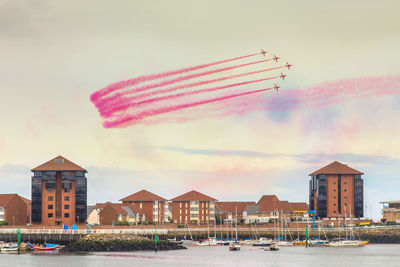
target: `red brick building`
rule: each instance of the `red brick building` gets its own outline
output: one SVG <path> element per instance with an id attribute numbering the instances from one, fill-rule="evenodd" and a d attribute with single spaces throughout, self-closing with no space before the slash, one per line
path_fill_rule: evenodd
<path id="1" fill-rule="evenodd" d="M 317 217 L 324 218 L 350 217 L 355 217 L 359 218 L 363 217 L 363 181 L 361 177 L 363 173 L 346 165 L 336 161 L 310 174 L 310 209 L 316 211 Z"/>
<path id="2" fill-rule="evenodd" d="M 157 223 L 164 223 L 169 222 L 168 200 L 162 197 L 150 192 L 146 190 L 141 190 L 120 200 L 124 204 L 129 204 L 133 205 L 138 208 L 138 211 L 145 216 L 144 220 Z"/>
<path id="3" fill-rule="evenodd" d="M 259 207 L 258 214 L 259 212 L 260 221 L 265 222 L 282 218 L 289 220 L 294 217 L 304 217 L 304 215 L 307 215 L 306 212 L 299 213 L 295 211 L 307 211 L 308 207 L 307 203 L 303 202 L 293 202 L 283 201 L 279 200 L 276 195 L 263 195 L 257 203 Z"/>
<path id="4" fill-rule="evenodd" d="M 172 222 L 180 224 L 194 224 L 198 225 L 203 224 L 215 224 L 215 203 L 216 199 L 213 198 L 194 190 L 179 196 L 171 199 L 172 203 Z"/>
<path id="5" fill-rule="evenodd" d="M 141 215 L 139 208 L 133 205 L 129 204 L 117 203 L 113 203 L 107 202 L 104 206 L 99 213 L 101 225 L 114 225 L 120 222 L 126 222 L 130 224 L 135 224 L 140 222 Z"/>
<path id="6" fill-rule="evenodd" d="M 88 172 L 76 164 L 61 156 L 59 156 L 33 169 L 32 186 L 32 223 L 47 225 L 59 225 L 66 224 L 71 226 L 73 224 L 86 221 L 87 213 L 87 179 L 84 175 Z"/>
<path id="7" fill-rule="evenodd" d="M 243 218 L 243 213 L 248 205 L 256 205 L 256 201 L 229 201 L 231 202 L 225 201 L 217 201 L 219 202 L 215 202 L 216 214 L 216 216 L 220 218 L 221 221 L 229 221 L 237 219 L 240 222 Z"/>
<path id="8" fill-rule="evenodd" d="M 27 221 L 27 204 L 23 198 L 17 194 L 0 194 L 0 221 L 6 221 L 10 225 L 26 225 Z"/>

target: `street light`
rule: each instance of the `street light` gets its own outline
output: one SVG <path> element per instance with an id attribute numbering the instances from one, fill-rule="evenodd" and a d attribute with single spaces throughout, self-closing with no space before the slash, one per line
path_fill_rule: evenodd
<path id="1" fill-rule="evenodd" d="M 79 228 L 79 214 L 77 217 L 78 225 Z"/>

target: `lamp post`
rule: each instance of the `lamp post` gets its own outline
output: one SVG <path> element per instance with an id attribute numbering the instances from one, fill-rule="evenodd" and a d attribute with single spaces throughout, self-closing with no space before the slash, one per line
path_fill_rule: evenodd
<path id="1" fill-rule="evenodd" d="M 77 217 L 78 226 L 79 228 L 79 214 Z"/>

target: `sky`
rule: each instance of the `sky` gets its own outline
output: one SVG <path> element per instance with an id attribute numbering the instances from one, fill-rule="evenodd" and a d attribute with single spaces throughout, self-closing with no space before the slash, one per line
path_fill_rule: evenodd
<path id="1" fill-rule="evenodd" d="M 102 127 L 103 120 L 90 99 L 90 95 L 111 83 L 142 75 L 162 72 L 259 52 L 261 48 L 294 65 L 285 81 L 279 81 L 280 91 L 276 94 L 260 94 L 255 97 L 266 103 L 274 98 L 278 107 L 285 104 L 284 94 L 346 80 L 379 77 L 383 80 L 400 75 L 400 34 L 399 1 L 143 1 L 18 1 L 0 0 L 0 184 L 0 193 L 17 193 L 30 198 L 30 170 L 60 154 L 88 170 L 88 203 L 116 201 L 143 188 L 169 199 L 193 189 L 221 200 L 257 200 L 264 194 L 276 194 L 281 200 L 308 201 L 308 174 L 336 160 L 364 172 L 366 215 L 379 219 L 381 206 L 378 201 L 399 200 L 400 146 L 400 95 L 398 82 L 395 93 L 366 95 L 361 97 L 345 97 L 340 101 L 314 104 L 300 103 L 285 109 L 259 108 L 224 116 L 200 116 L 196 109 L 187 110 L 185 114 L 194 118 L 187 121 L 159 123 L 148 125 L 139 124 L 124 128 L 109 129 Z"/>

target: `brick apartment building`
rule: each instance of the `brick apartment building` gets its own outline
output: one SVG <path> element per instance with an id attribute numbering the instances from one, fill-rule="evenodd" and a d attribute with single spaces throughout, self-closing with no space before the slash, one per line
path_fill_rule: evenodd
<path id="1" fill-rule="evenodd" d="M 60 225 L 65 224 L 70 226 L 76 223 L 85 223 L 87 216 L 87 179 L 84 175 L 88 172 L 76 164 L 61 156 L 59 156 L 33 169 L 32 186 L 32 223 L 46 225 Z"/>
<path id="2" fill-rule="evenodd" d="M 316 211 L 316 216 L 320 218 L 335 218 L 347 216 L 359 218 L 363 217 L 363 180 L 361 177 L 363 173 L 339 162 L 336 161 L 310 174 L 311 178 L 309 182 L 309 200 L 310 209 Z"/>
<path id="3" fill-rule="evenodd" d="M 120 200 L 122 203 L 134 205 L 134 206 L 139 208 L 140 213 L 145 215 L 144 220 L 157 223 L 164 223 L 169 222 L 169 207 L 168 200 L 162 197 L 150 192 L 146 190 L 141 190 Z"/>
<path id="4" fill-rule="evenodd" d="M 17 194 L 0 194 L 0 221 L 6 221 L 10 225 L 26 225 L 27 221 L 27 216 L 28 206 L 26 202 L 22 197 Z"/>
<path id="5" fill-rule="evenodd" d="M 180 224 L 193 224 L 197 225 L 204 224 L 215 224 L 215 202 L 217 200 L 204 194 L 198 192 L 194 190 L 179 196 L 171 199 L 172 203 L 172 222 Z"/>

